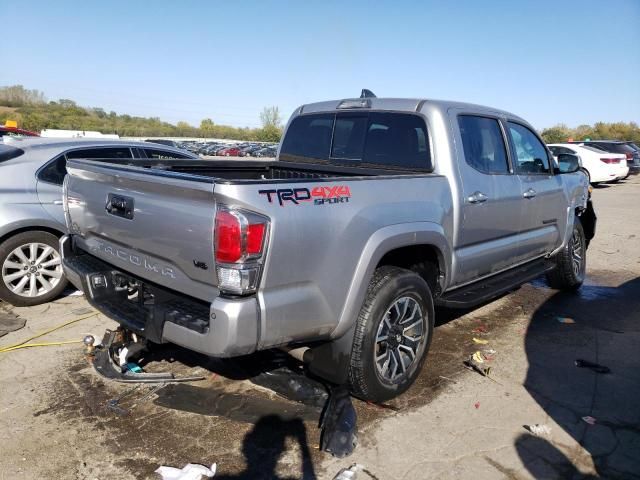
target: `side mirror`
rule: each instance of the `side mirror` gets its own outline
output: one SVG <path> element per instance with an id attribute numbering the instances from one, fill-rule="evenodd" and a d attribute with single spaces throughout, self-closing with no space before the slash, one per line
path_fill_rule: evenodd
<path id="1" fill-rule="evenodd" d="M 554 169 L 557 171 L 554 173 L 564 174 L 577 172 L 580 168 L 580 158 L 578 155 L 570 154 L 558 154 L 557 157 L 558 168 Z"/>

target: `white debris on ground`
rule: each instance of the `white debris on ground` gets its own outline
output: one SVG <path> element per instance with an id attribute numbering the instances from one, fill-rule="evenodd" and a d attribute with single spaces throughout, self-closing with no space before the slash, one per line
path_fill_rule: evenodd
<path id="1" fill-rule="evenodd" d="M 358 472 L 363 471 L 363 466 L 359 464 L 355 464 L 347 469 L 343 469 L 335 476 L 333 480 L 356 480 L 358 477 Z"/>
<path id="2" fill-rule="evenodd" d="M 181 469 L 165 466 L 161 466 L 154 471 L 159 474 L 163 480 L 200 480 L 204 477 L 212 478 L 215 474 L 216 470 L 216 465 L 214 462 L 210 468 L 197 464 L 188 464 Z"/>
<path id="3" fill-rule="evenodd" d="M 530 425 L 527 427 L 530 432 L 534 435 L 539 436 L 548 436 L 551 434 L 551 430 L 549 426 L 547 425 L 536 424 L 534 425 Z"/>

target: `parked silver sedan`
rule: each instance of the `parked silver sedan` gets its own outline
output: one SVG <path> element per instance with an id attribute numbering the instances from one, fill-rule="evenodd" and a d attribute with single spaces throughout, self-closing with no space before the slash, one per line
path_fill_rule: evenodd
<path id="1" fill-rule="evenodd" d="M 116 140 L 29 138 L 7 140 L 0 144 L 0 299 L 17 306 L 31 306 L 47 302 L 59 296 L 68 284 L 62 270 L 58 240 L 66 231 L 62 201 L 62 185 L 66 172 L 66 160 L 72 158 L 111 159 L 144 158 L 169 159 L 174 158 L 197 159 L 197 156 L 185 151 L 157 144 Z"/>

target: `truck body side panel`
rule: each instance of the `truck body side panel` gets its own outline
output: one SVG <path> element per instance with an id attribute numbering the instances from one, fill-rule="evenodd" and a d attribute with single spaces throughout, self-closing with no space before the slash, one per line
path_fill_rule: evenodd
<path id="1" fill-rule="evenodd" d="M 422 230 L 437 232 L 432 238 L 449 251 L 443 229 L 452 229 L 452 206 L 451 193 L 446 178 L 435 175 L 397 176 L 391 178 L 377 177 L 348 178 L 319 182 L 312 181 L 278 185 L 277 190 L 306 189 L 313 193 L 320 187 L 328 196 L 333 192 L 342 200 L 319 201 L 315 196 L 309 201 L 279 203 L 277 193 L 271 193 L 271 202 L 264 191 L 276 189 L 268 184 L 216 185 L 216 199 L 217 203 L 246 208 L 271 217 L 271 231 L 261 286 L 258 296 L 262 310 L 260 348 L 304 340 L 334 337 L 345 332 L 355 319 L 370 276 L 380 258 L 389 250 L 430 240 L 421 234 Z M 339 190 L 350 195 L 338 196 Z M 387 237 L 393 232 L 398 238 Z"/>

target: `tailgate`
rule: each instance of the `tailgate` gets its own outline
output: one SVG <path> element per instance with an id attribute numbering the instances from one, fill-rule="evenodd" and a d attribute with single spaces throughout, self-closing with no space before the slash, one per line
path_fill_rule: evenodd
<path id="1" fill-rule="evenodd" d="M 69 230 L 75 237 L 78 246 L 109 263 L 136 276 L 203 300 L 212 301 L 218 294 L 213 257 L 213 236 L 215 208 L 213 179 L 197 176 L 131 166 L 100 163 L 87 160 L 70 160 L 67 164 L 68 175 L 65 181 L 65 208 Z"/>

